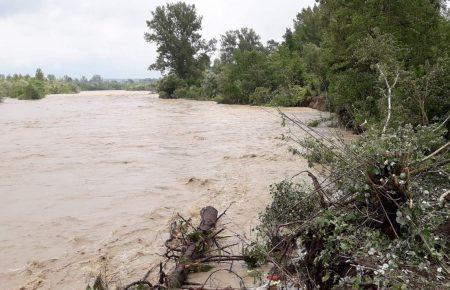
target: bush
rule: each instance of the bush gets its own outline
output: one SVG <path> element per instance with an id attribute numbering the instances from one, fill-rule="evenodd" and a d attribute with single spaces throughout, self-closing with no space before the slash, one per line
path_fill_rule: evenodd
<path id="1" fill-rule="evenodd" d="M 200 87 L 192 86 L 190 87 L 184 87 L 178 88 L 174 91 L 173 96 L 173 98 L 192 99 L 196 100 L 203 99 L 203 92 L 201 88 Z"/>
<path id="2" fill-rule="evenodd" d="M 296 106 L 297 104 L 296 99 L 295 101 L 286 89 L 278 89 L 274 94 L 274 96 L 271 101 L 270 104 L 272 106 L 276 106 L 287 107 Z"/>
<path id="3" fill-rule="evenodd" d="M 250 51 L 238 51 L 233 55 L 234 62 L 223 67 L 218 79 L 219 101 L 223 103 L 238 104 L 249 104 L 249 96 L 259 87 L 272 87 L 272 76 L 270 67 L 267 60 L 267 55 L 263 52 L 255 50 Z"/>
<path id="4" fill-rule="evenodd" d="M 217 96 L 218 92 L 218 75 L 213 72 L 214 71 L 208 70 L 207 69 L 204 74 L 203 78 L 201 82 L 202 95 L 207 99 L 212 99 Z"/>
<path id="5" fill-rule="evenodd" d="M 76 84 L 72 83 L 68 83 L 59 81 L 53 81 L 45 84 L 45 94 L 64 94 L 77 93 L 79 92 L 79 88 Z"/>
<path id="6" fill-rule="evenodd" d="M 24 93 L 18 97 L 20 98 L 18 99 L 27 100 L 36 100 L 45 97 L 45 91 L 44 93 L 43 83 L 40 81 L 30 81 L 26 87 Z"/>
<path id="7" fill-rule="evenodd" d="M 249 103 L 255 105 L 260 105 L 269 103 L 272 97 L 272 93 L 271 89 L 264 87 L 257 87 L 253 93 L 249 96 Z"/>
<path id="8" fill-rule="evenodd" d="M 7 97 L 10 95 L 9 93 L 11 89 L 11 85 L 10 82 L 4 81 L 0 81 L 0 99 Z"/>
<path id="9" fill-rule="evenodd" d="M 413 127 L 409 125 L 380 134 L 378 130 L 370 130 L 348 145 L 335 140 L 311 139 L 299 143 L 303 148 L 291 151 L 307 158 L 311 166 L 319 165 L 323 170 L 322 183 L 314 184 L 314 191 L 304 185 L 286 181 L 272 187 L 273 202 L 261 216 L 259 237 L 264 243 L 259 247 L 254 246 L 250 249 L 268 249 L 272 258 L 296 280 L 304 282 L 307 289 L 353 288 L 358 289 L 362 287 L 404 289 L 444 289 L 449 281 L 445 268 L 449 261 L 447 254 L 450 241 L 448 233 L 450 212 L 447 205 L 448 199 L 441 197 L 450 187 L 448 176 L 450 151 L 435 151 L 447 143 L 445 126 L 439 125 Z M 255 263 L 255 257 L 266 257 L 259 252 L 255 255 L 249 249 L 250 262 Z M 322 204 L 320 196 L 325 197 L 326 205 Z"/>
<path id="10" fill-rule="evenodd" d="M 298 184 L 288 180 L 283 181 L 283 182 L 272 185 L 270 192 L 272 199 L 272 203 L 268 206 L 266 208 L 264 212 L 260 217 L 261 223 L 266 231 L 273 232 L 277 225 L 296 220 L 304 220 L 311 216 L 318 208 L 319 203 L 318 200 L 317 195 L 310 195 L 311 189 L 303 183 Z"/>
<path id="11" fill-rule="evenodd" d="M 19 79 L 19 80 L 12 81 L 12 85 L 11 85 L 9 93 L 9 97 L 14 98 L 19 98 L 23 95 L 25 94 L 26 89 L 29 84 L 28 81 L 27 81 L 23 79 Z"/>
<path id="12" fill-rule="evenodd" d="M 186 82 L 173 73 L 171 73 L 161 79 L 158 83 L 158 91 L 160 98 L 177 98 L 174 94 L 177 89 L 181 89 L 185 87 L 186 87 Z"/>
<path id="13" fill-rule="evenodd" d="M 71 93 L 75 93 L 79 91 L 79 87 L 69 79 L 56 80 L 55 76 L 50 76 L 46 80 L 41 70 L 37 70 L 37 77 L 33 78 L 29 76 L 16 75 L 12 76 L 4 77 L 0 79 L 0 97 L 4 97 L 17 98 L 25 100 L 33 100 L 43 98 L 48 94 Z"/>
<path id="14" fill-rule="evenodd" d="M 378 101 L 380 98 L 380 92 L 374 89 L 376 86 L 376 77 L 369 73 L 365 72 L 359 72 L 355 70 L 340 73 L 332 76 L 330 82 L 329 94 L 333 112 L 341 112 L 341 114 L 337 113 L 343 125 L 354 128 L 358 124 L 362 124 L 364 120 L 373 121 L 380 116 L 380 109 Z"/>
<path id="15" fill-rule="evenodd" d="M 296 85 L 294 85 L 287 88 L 282 88 L 277 90 L 273 98 L 270 103 L 271 105 L 276 106 L 292 107 L 295 106 L 306 106 L 311 99 L 311 94 L 308 88 Z"/>

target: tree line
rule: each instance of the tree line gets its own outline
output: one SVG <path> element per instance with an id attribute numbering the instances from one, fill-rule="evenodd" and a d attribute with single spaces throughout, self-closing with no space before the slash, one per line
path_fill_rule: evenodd
<path id="1" fill-rule="evenodd" d="M 195 6 L 180 2 L 159 6 L 152 13 L 152 19 L 146 22 L 149 30 L 145 35 L 146 40 L 157 45 L 158 58 L 149 68 L 160 71 L 164 74 L 157 87 L 161 98 L 182 98 L 215 100 L 222 103 L 285 106 L 311 106 L 335 112 L 344 126 L 354 127 L 366 122 L 375 123 L 385 119 L 388 111 L 391 124 L 411 123 L 424 125 L 445 118 L 450 109 L 449 87 L 450 83 L 450 14 L 443 0 L 401 0 L 397 1 L 379 0 L 319 0 L 317 5 L 303 9 L 293 21 L 293 27 L 287 29 L 280 44 L 272 40 L 263 43 L 260 36 L 251 28 L 226 31 L 218 40 L 205 40 L 201 35 L 202 18 L 197 12 Z M 218 58 L 211 59 L 218 45 Z"/>
<path id="2" fill-rule="evenodd" d="M 143 79 L 135 80 L 131 79 L 125 80 L 105 80 L 99 75 L 95 75 L 89 79 L 83 76 L 79 79 L 69 77 L 67 75 L 61 78 L 57 78 L 51 74 L 45 75 L 42 69 L 37 69 L 34 76 L 17 74 L 5 76 L 0 74 L 0 99 L 4 97 L 33 100 L 42 98 L 49 94 L 64 94 L 77 93 L 80 91 L 105 90 L 118 90 L 141 91 L 153 91 L 156 79 Z"/>
<path id="3" fill-rule="evenodd" d="M 34 76 L 17 74 L 5 76 L 0 74 L 0 98 L 7 97 L 21 99 L 40 99 L 44 97 L 48 94 L 56 94 L 75 93 L 79 91 L 79 87 L 72 82 L 67 81 L 65 78 L 58 79 L 53 75 L 49 75 L 46 77 L 41 69 L 37 69 Z"/>

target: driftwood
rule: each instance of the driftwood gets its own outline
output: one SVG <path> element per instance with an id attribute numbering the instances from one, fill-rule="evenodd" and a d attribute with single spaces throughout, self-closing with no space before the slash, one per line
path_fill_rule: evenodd
<path id="1" fill-rule="evenodd" d="M 201 210 L 201 220 L 200 224 L 197 228 L 197 233 L 196 238 L 191 240 L 189 244 L 182 249 L 181 255 L 177 262 L 177 264 L 173 271 L 166 277 L 165 285 L 169 288 L 181 288 L 185 283 L 188 276 L 190 264 L 203 257 L 207 248 L 212 244 L 212 240 L 208 236 L 213 228 L 214 230 L 218 217 L 218 211 L 214 207 L 208 206 Z"/>
<path id="2" fill-rule="evenodd" d="M 179 219 L 171 224 L 170 231 L 170 238 L 165 242 L 166 252 L 164 255 L 166 261 L 159 264 L 159 278 L 158 283 L 152 284 L 147 280 L 152 269 L 149 270 L 143 279 L 132 283 L 123 288 L 125 290 L 135 289 L 136 287 L 145 285 L 146 289 L 199 289 L 206 290 L 205 285 L 209 278 L 202 284 L 190 283 L 187 281 L 189 273 L 199 271 L 208 271 L 213 267 L 207 264 L 213 263 L 228 262 L 241 260 L 245 260 L 244 256 L 233 255 L 226 250 L 237 245 L 236 243 L 222 246 L 218 242 L 230 236 L 219 236 L 226 228 L 216 229 L 216 223 L 226 212 L 231 204 L 224 212 L 219 215 L 217 210 L 211 206 L 204 207 L 200 212 L 201 219 L 199 224 L 196 228 L 191 224 L 191 220 L 178 215 Z M 163 271 L 164 267 L 171 260 L 175 262 L 175 266 L 171 272 L 167 274 Z M 239 277 L 231 268 L 226 270 Z M 211 276 L 218 271 L 213 271 L 210 276 Z M 192 287 L 196 285 L 199 287 Z"/>

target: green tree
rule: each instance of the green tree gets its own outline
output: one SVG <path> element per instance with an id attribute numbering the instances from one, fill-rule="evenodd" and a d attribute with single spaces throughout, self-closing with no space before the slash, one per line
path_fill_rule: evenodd
<path id="1" fill-rule="evenodd" d="M 355 56 L 360 62 L 371 66 L 372 69 L 376 70 L 379 76 L 379 80 L 382 85 L 379 88 L 383 97 L 385 97 L 387 101 L 387 107 L 386 120 L 383 129 L 383 134 L 386 130 L 392 117 L 392 100 L 394 96 L 394 91 L 400 79 L 400 74 L 403 67 L 402 60 L 402 51 L 398 45 L 395 38 L 389 34 L 380 34 L 378 30 L 374 30 L 374 34 L 360 40 L 355 51 Z"/>
<path id="2" fill-rule="evenodd" d="M 270 55 L 269 64 L 273 71 L 273 80 L 277 87 L 287 87 L 291 85 L 304 85 L 305 77 L 304 79 L 305 71 L 305 67 L 303 59 L 299 52 L 292 52 L 285 46 L 281 44 L 274 53 Z"/>
<path id="3" fill-rule="evenodd" d="M 319 5 L 312 8 L 307 8 L 298 13 L 294 21 L 294 25 L 293 29 L 287 29 L 284 36 L 284 40 L 275 52 L 271 56 L 270 61 L 275 71 L 274 76 L 281 91 L 288 91 L 293 95 L 298 95 L 299 86 L 304 88 L 300 90 L 310 96 L 321 96 L 322 92 L 326 90 L 326 67 L 323 62 L 322 41 L 322 31 Z M 303 102 L 304 105 L 308 103 Z"/>
<path id="4" fill-rule="evenodd" d="M 168 75 L 161 79 L 158 83 L 158 89 L 160 98 L 174 98 L 174 92 L 178 89 L 186 86 L 186 82 L 180 78 L 177 74 L 173 73 L 169 73 Z"/>
<path id="5" fill-rule="evenodd" d="M 268 41 L 267 41 L 265 49 L 269 54 L 274 53 L 277 49 L 279 45 L 279 43 L 272 39 Z"/>
<path id="6" fill-rule="evenodd" d="M 35 75 L 35 79 L 40 81 L 44 81 L 45 77 L 43 72 L 42 69 L 38 68 L 36 71 Z"/>
<path id="7" fill-rule="evenodd" d="M 441 15 L 444 1 L 428 0 L 400 0 L 396 1 L 380 0 L 321 0 L 319 8 L 322 30 L 322 44 L 323 58 L 328 68 L 329 94 L 334 110 L 338 112 L 345 123 L 350 122 L 353 126 L 367 118 L 378 120 L 384 117 L 384 109 L 380 111 L 380 101 L 384 99 L 383 90 L 378 89 L 380 84 L 378 80 L 381 73 L 370 61 L 361 62 L 356 53 L 364 40 L 376 39 L 380 35 L 388 35 L 395 42 L 399 49 L 399 54 L 394 57 L 402 60 L 400 69 L 407 71 L 411 78 L 421 77 L 425 72 L 423 68 L 426 63 L 434 64 L 439 58 L 448 54 L 448 21 Z M 413 110 L 408 109 L 406 90 L 403 84 L 397 84 L 396 96 L 392 101 L 399 103 L 394 107 L 404 110 L 402 114 L 396 114 L 397 117 L 403 116 L 404 122 L 410 122 Z M 389 83 L 394 85 L 395 75 L 395 69 L 394 76 Z"/>
<path id="8" fill-rule="evenodd" d="M 217 95 L 218 91 L 218 76 L 214 72 L 210 70 L 206 70 L 203 77 L 202 81 L 201 86 L 203 93 L 203 94 L 207 99 L 211 99 Z"/>
<path id="9" fill-rule="evenodd" d="M 226 103 L 241 104 L 245 104 L 249 103 L 249 96 L 259 87 L 269 87 L 271 90 L 273 81 L 271 69 L 268 62 L 267 55 L 264 51 L 254 50 L 249 51 L 235 51 L 233 63 L 225 66 L 219 77 L 219 91 L 221 95 L 221 102 Z"/>
<path id="10" fill-rule="evenodd" d="M 221 41 L 220 58 L 222 62 L 228 64 L 234 62 L 234 55 L 236 51 L 244 52 L 245 51 L 259 50 L 263 50 L 263 46 L 260 40 L 260 37 L 253 29 L 244 27 L 239 30 L 232 30 L 228 31 L 223 35 L 221 37 Z"/>
<path id="11" fill-rule="evenodd" d="M 43 82 L 37 79 L 36 80 L 30 81 L 28 83 L 24 89 L 23 93 L 19 96 L 20 99 L 33 100 L 42 99 L 45 95 L 45 91 Z"/>
<path id="12" fill-rule="evenodd" d="M 293 35 L 294 39 L 298 45 L 303 45 L 307 43 L 311 43 L 317 46 L 320 46 L 322 41 L 322 27 L 320 17 L 320 12 L 319 7 L 315 5 L 313 8 L 309 7 L 305 9 L 298 13 L 294 22 L 294 31 Z"/>
<path id="13" fill-rule="evenodd" d="M 187 80 L 198 79 L 201 75 L 204 69 L 208 66 L 210 61 L 209 54 L 214 50 L 215 40 L 207 41 L 203 39 L 200 33 L 202 26 L 202 17 L 198 16 L 196 10 L 195 5 L 189 5 L 183 2 L 169 3 L 164 6 L 158 6 L 152 13 L 152 19 L 146 23 L 150 31 L 145 34 L 146 41 L 156 44 L 158 55 L 156 62 L 151 65 L 150 69 L 158 70 L 164 73 L 169 72 L 175 73 L 181 78 Z"/>

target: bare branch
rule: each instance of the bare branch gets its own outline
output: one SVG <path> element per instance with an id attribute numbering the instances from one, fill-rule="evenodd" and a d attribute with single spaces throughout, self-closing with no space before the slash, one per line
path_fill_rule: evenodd
<path id="1" fill-rule="evenodd" d="M 382 131 L 383 135 L 385 133 L 391 118 L 392 110 L 392 91 L 395 87 L 399 79 L 400 74 L 398 69 L 397 68 L 396 75 L 392 86 L 389 82 L 388 78 L 378 63 L 376 66 L 381 76 L 384 80 L 386 87 L 387 92 L 386 94 L 383 90 L 383 95 L 387 97 L 388 103 L 388 109 L 386 121 Z"/>
<path id="2" fill-rule="evenodd" d="M 419 162 L 423 162 L 436 155 L 441 151 L 446 148 L 446 147 L 450 145 L 450 141 L 448 142 L 439 148 L 435 151 L 424 158 Z"/>

